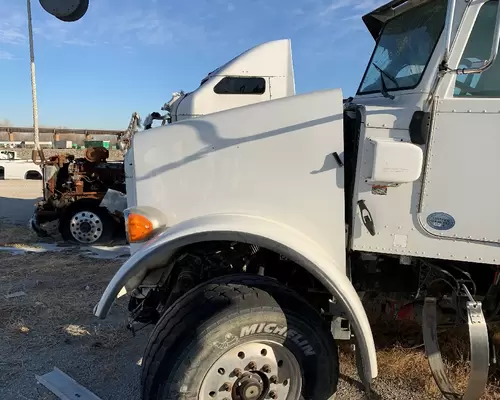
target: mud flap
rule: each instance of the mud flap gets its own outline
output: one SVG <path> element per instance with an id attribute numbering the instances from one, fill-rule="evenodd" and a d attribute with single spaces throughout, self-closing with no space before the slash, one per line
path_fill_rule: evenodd
<path id="1" fill-rule="evenodd" d="M 475 400 L 480 398 L 484 391 L 487 383 L 489 364 L 489 344 L 487 327 L 481 303 L 476 301 L 470 296 L 470 301 L 467 301 L 466 308 L 470 340 L 470 348 L 471 370 L 466 391 L 463 395 L 458 394 L 449 379 L 447 375 L 440 351 L 437 336 L 437 323 L 436 298 L 430 297 L 425 299 L 423 311 L 423 325 L 422 325 L 425 350 L 433 377 L 444 398 L 451 400 Z"/>

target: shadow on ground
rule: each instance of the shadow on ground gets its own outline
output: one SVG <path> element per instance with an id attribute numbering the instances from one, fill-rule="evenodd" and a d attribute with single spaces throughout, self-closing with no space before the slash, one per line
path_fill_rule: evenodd
<path id="1" fill-rule="evenodd" d="M 34 207 L 36 203 L 42 199 L 42 197 L 33 198 L 27 199 L 8 197 L 4 197 L 0 191 L 0 219 L 13 224 L 20 224 L 27 225 L 34 211 Z"/>

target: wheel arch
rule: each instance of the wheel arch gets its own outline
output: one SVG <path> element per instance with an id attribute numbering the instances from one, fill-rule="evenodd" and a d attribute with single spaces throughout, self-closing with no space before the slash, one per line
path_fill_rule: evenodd
<path id="1" fill-rule="evenodd" d="M 43 178 L 41 171 L 35 170 L 29 170 L 25 173 L 25 177 L 23 177 L 27 180 L 42 180 Z M 34 179 L 33 177 L 34 175 Z"/>
<path id="2" fill-rule="evenodd" d="M 338 261 L 334 260 L 326 251 L 308 237 L 290 227 L 265 218 L 242 215 L 218 214 L 196 218 L 181 223 L 161 232 L 139 248 L 121 267 L 109 283 L 94 311 L 95 315 L 102 319 L 106 317 L 115 299 L 125 286 L 128 292 L 137 287 L 148 273 L 159 268 L 167 268 L 169 259 L 180 249 L 185 246 L 208 241 L 236 241 L 260 246 L 281 254 L 301 266 L 323 284 L 344 310 L 354 329 L 363 363 L 366 382 L 371 382 L 377 375 L 377 366 L 374 342 L 367 316 L 360 299 L 342 267 L 345 254 L 338 254 Z"/>
<path id="3" fill-rule="evenodd" d="M 60 210 L 61 220 L 75 210 L 86 207 L 98 207 L 100 203 L 100 201 L 96 199 L 92 198 L 82 198 L 72 202 L 65 207 L 61 209 Z"/>

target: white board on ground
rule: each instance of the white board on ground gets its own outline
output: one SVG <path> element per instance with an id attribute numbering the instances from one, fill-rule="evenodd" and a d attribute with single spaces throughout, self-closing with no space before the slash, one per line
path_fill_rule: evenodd
<path id="1" fill-rule="evenodd" d="M 72 400 L 76 399 L 83 400 L 101 400 L 98 396 L 79 384 L 72 378 L 54 366 L 54 370 L 41 376 L 35 375 L 37 381 L 43 385 L 62 400 Z"/>
<path id="2" fill-rule="evenodd" d="M 88 246 L 84 247 L 63 245 L 65 246 L 58 246 L 57 244 L 45 243 L 37 243 L 33 245 L 0 246 L 0 251 L 6 251 L 12 254 L 38 253 L 53 252 L 72 250 L 79 252 L 81 255 L 92 258 L 105 259 L 114 259 L 124 257 L 128 257 L 130 254 L 130 249 L 128 245 L 114 246 Z"/>

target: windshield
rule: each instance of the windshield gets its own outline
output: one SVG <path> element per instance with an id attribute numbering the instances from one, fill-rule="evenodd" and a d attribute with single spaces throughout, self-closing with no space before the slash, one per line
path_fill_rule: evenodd
<path id="1" fill-rule="evenodd" d="M 444 27 L 446 15 L 446 0 L 434 0 L 403 13 L 388 21 L 384 27 L 360 86 L 357 94 L 366 94 L 384 91 L 381 79 L 385 85 L 386 90 L 391 91 L 415 88 L 419 84 Z"/>

